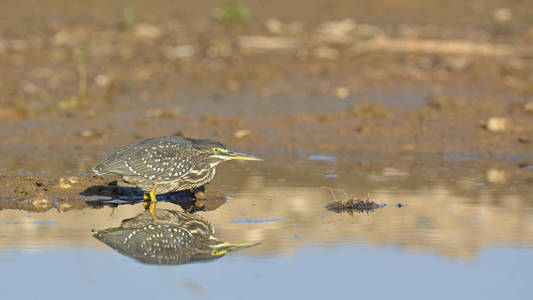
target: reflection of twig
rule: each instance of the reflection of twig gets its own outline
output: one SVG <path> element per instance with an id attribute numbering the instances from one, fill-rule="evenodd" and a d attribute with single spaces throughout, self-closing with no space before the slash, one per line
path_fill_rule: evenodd
<path id="1" fill-rule="evenodd" d="M 338 200 L 337 199 L 336 194 L 332 193 L 335 192 L 342 192 L 345 197 L 345 199 L 349 200 L 350 198 L 346 192 L 344 190 L 340 189 L 336 189 L 329 187 L 323 186 L 319 188 L 326 189 L 331 193 L 329 194 L 333 197 L 334 201 L 340 201 Z"/>
<path id="2" fill-rule="evenodd" d="M 344 190 L 340 189 L 335 189 L 330 187 L 322 186 L 324 187 L 319 187 L 321 188 L 329 190 L 331 195 L 334 199 L 336 201 L 338 201 L 334 193 L 332 192 L 341 192 L 344 196 L 346 200 L 354 199 L 354 197 L 350 197 Z M 366 201 L 369 201 L 371 193 L 370 192 L 367 194 L 367 198 Z"/>

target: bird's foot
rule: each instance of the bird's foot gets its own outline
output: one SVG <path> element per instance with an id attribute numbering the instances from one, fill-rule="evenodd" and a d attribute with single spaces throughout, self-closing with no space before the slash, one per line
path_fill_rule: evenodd
<path id="1" fill-rule="evenodd" d="M 156 206 L 156 202 L 149 202 L 149 206 L 148 208 L 151 215 L 153 219 L 153 220 L 154 225 L 157 221 Z"/>
<path id="2" fill-rule="evenodd" d="M 146 193 L 146 191 L 143 195 L 143 202 L 144 200 L 143 205 L 144 209 L 147 210 L 149 209 L 150 201 L 150 197 L 149 193 Z"/>
<path id="3" fill-rule="evenodd" d="M 157 222 L 156 207 L 157 202 L 156 193 L 157 184 L 154 184 L 153 188 L 152 189 L 149 194 L 150 201 L 149 205 L 149 209 L 150 213 L 152 216 L 154 224 Z"/>
<path id="4" fill-rule="evenodd" d="M 207 199 L 207 197 L 205 193 L 206 192 L 200 191 L 194 191 L 194 196 L 196 200 L 203 200 Z"/>

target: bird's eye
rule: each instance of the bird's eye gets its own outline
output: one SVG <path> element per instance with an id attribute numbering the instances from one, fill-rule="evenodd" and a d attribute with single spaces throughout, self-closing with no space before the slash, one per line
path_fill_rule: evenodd
<path id="1" fill-rule="evenodd" d="M 215 154 L 223 152 L 227 152 L 227 150 L 224 150 L 226 149 L 215 147 L 217 148 L 213 148 L 212 150 L 214 154 L 215 152 Z"/>

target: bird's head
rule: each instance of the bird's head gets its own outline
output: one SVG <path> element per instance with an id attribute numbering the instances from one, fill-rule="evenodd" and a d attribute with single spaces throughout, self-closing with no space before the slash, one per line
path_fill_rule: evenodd
<path id="1" fill-rule="evenodd" d="M 193 144 L 196 150 L 206 154 L 215 165 L 223 161 L 230 160 L 241 160 L 258 161 L 262 161 L 262 159 L 246 154 L 237 152 L 229 149 L 222 144 L 214 141 L 208 140 L 194 140 Z"/>

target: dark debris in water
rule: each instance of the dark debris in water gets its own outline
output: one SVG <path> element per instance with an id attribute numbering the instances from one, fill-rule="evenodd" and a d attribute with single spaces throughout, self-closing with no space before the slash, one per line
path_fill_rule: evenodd
<path id="1" fill-rule="evenodd" d="M 373 201 L 368 198 L 365 200 L 361 200 L 357 198 L 349 196 L 344 190 L 329 188 L 331 187 L 320 187 L 330 191 L 331 195 L 335 201 L 325 206 L 325 208 L 331 211 L 338 213 L 343 213 L 345 212 L 351 215 L 355 213 L 368 213 L 377 209 L 382 208 L 386 206 L 385 204 L 379 204 Z M 338 200 L 339 199 L 347 199 L 346 201 Z"/>
<path id="2" fill-rule="evenodd" d="M 331 211 L 338 213 L 343 213 L 345 212 L 351 215 L 355 213 L 368 213 L 377 209 L 382 208 L 386 206 L 385 204 L 379 204 L 369 200 L 351 199 L 344 202 L 340 201 L 336 201 L 325 206 L 325 208 Z"/>

